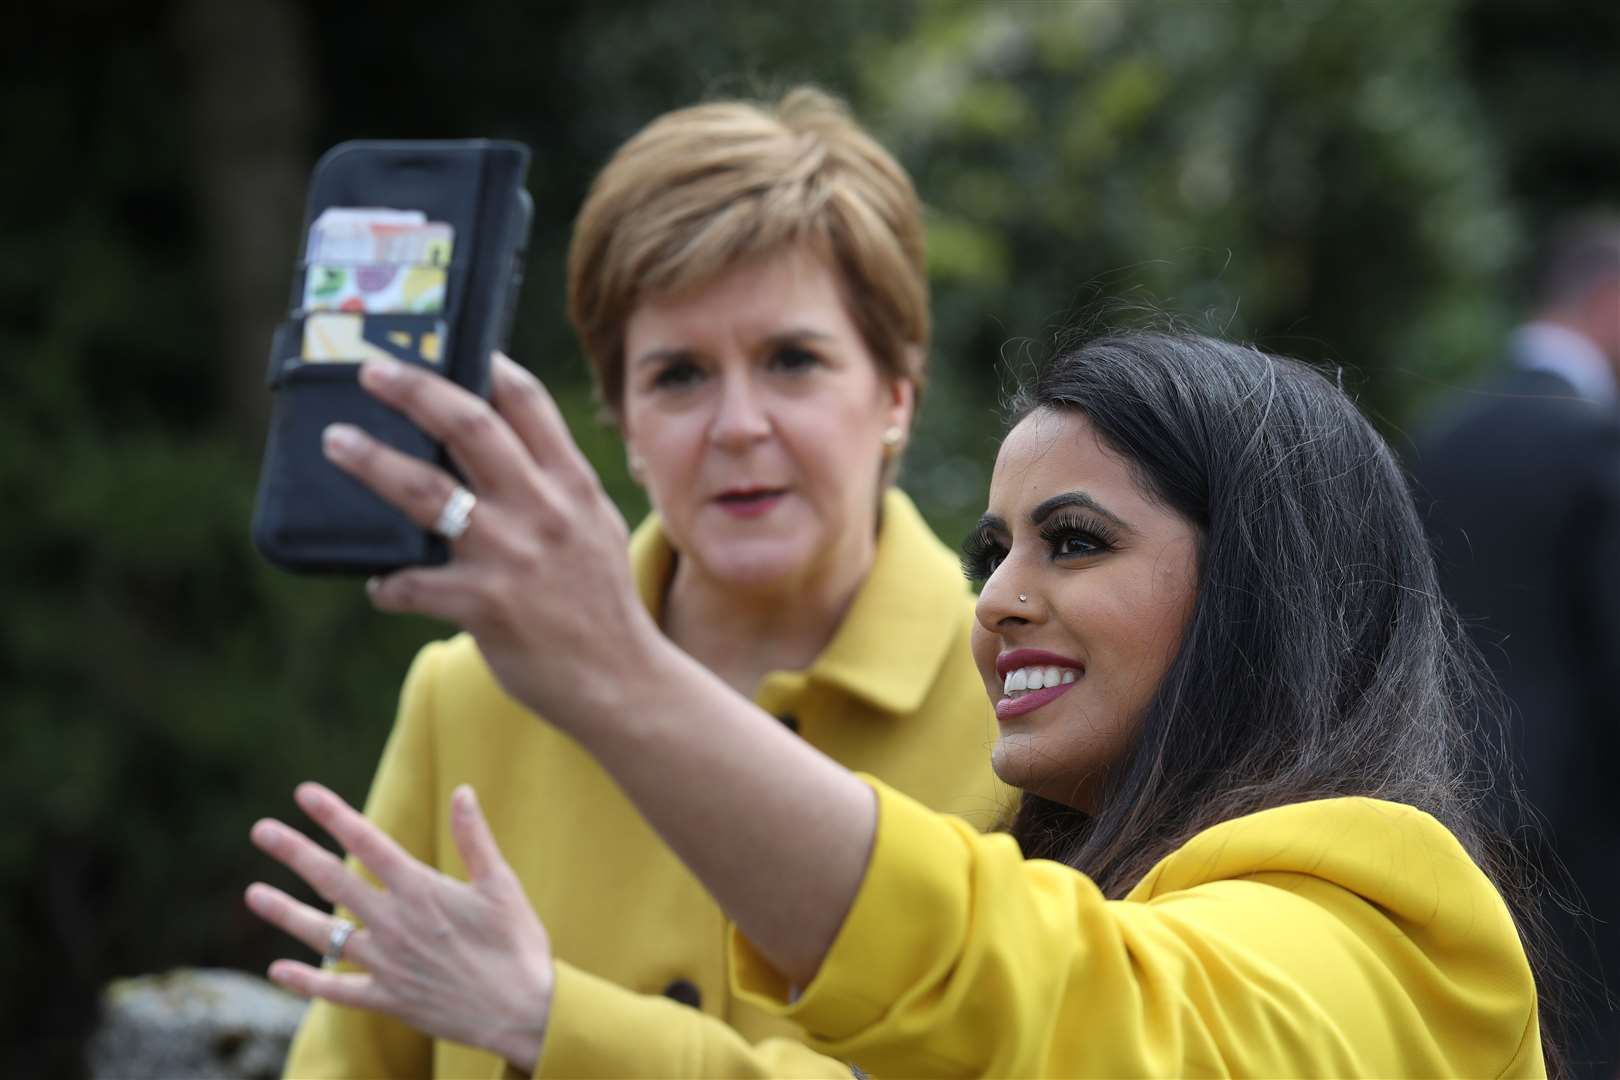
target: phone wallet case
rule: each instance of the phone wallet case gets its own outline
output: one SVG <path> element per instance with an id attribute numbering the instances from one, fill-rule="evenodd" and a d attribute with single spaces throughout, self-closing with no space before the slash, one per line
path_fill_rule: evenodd
<path id="1" fill-rule="evenodd" d="M 402 451 L 454 471 L 442 447 L 401 414 L 381 404 L 358 385 L 359 363 L 302 358 L 305 282 L 311 224 L 329 207 L 381 208 L 422 211 L 430 222 L 447 222 L 455 231 L 439 314 L 387 316 L 389 324 L 408 334 L 414 321 L 444 321 L 435 365 L 416 360 L 477 394 L 488 397 L 490 352 L 505 347 L 513 319 L 533 206 L 524 185 L 530 151 L 522 143 L 460 139 L 454 141 L 351 141 L 329 149 L 312 170 L 298 270 L 294 276 L 290 313 L 273 334 L 268 376 L 273 402 L 252 527 L 254 546 L 273 564 L 292 571 L 372 575 L 405 566 L 442 563 L 448 556 L 447 545 L 324 458 L 322 431 L 334 421 L 348 422 Z"/>

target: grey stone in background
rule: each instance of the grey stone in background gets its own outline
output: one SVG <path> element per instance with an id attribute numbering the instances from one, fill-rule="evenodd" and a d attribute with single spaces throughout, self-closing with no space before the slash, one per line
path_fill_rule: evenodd
<path id="1" fill-rule="evenodd" d="M 95 1080 L 187 1080 L 206 1078 L 225 1080 L 255 1080 L 279 1077 L 291 1038 L 308 1003 L 248 973 L 221 969 L 179 969 L 166 974 L 116 980 L 103 991 L 101 1021 L 88 1046 L 89 1074 Z"/>

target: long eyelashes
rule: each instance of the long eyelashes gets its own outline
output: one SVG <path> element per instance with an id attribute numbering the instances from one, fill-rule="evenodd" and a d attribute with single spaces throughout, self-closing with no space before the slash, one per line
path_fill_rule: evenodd
<path id="1" fill-rule="evenodd" d="M 1006 549 L 987 529 L 978 529 L 971 533 L 962 541 L 960 562 L 963 574 L 970 582 L 982 583 L 992 574 L 1006 554 Z"/>
<path id="2" fill-rule="evenodd" d="M 1039 533 L 1051 559 L 1058 561 L 1080 560 L 1109 552 L 1117 548 L 1118 538 L 1112 527 L 1100 520 L 1090 520 L 1077 515 L 1057 514 L 1042 523 Z M 961 543 L 961 566 L 965 577 L 971 582 L 982 583 L 992 575 L 1007 555 L 1007 547 L 989 529 L 981 528 L 969 534 Z"/>
<path id="3" fill-rule="evenodd" d="M 1117 546 L 1118 536 L 1112 527 L 1099 519 L 1093 519 L 1075 514 L 1057 514 L 1045 521 L 1041 527 L 1040 534 L 1056 557 L 1096 554 L 1112 550 Z M 1081 550 L 1062 550 L 1071 542 L 1081 545 Z"/>

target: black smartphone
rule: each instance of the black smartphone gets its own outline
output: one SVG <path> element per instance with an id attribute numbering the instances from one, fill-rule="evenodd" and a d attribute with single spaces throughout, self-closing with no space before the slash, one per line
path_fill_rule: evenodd
<path id="1" fill-rule="evenodd" d="M 443 563 L 448 546 L 324 459 L 321 433 L 332 422 L 349 422 L 403 451 L 455 471 L 442 447 L 401 414 L 379 403 L 357 384 L 359 365 L 368 357 L 385 356 L 432 370 L 487 398 L 491 353 L 508 345 L 532 217 L 532 202 L 524 186 L 530 150 L 517 142 L 481 140 L 344 142 L 324 154 L 311 173 L 299 263 L 295 271 L 288 315 L 273 334 L 268 379 L 274 397 L 251 534 L 257 550 L 275 565 L 294 571 L 370 575 L 406 566 Z"/>

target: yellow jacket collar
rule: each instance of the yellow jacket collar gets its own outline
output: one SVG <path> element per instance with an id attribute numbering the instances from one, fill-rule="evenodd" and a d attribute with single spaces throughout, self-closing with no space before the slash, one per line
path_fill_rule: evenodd
<path id="1" fill-rule="evenodd" d="M 968 590 L 960 574 L 956 555 L 935 537 L 909 498 L 896 488 L 885 493 L 882 522 L 873 565 L 831 642 L 805 673 L 811 681 L 833 685 L 889 713 L 911 713 L 921 705 L 961 628 Z M 655 512 L 642 521 L 631 538 L 630 557 L 640 596 L 650 612 L 661 618 L 665 593 L 677 558 Z"/>

